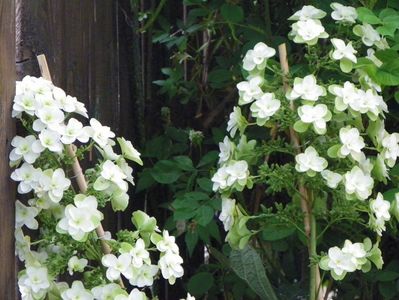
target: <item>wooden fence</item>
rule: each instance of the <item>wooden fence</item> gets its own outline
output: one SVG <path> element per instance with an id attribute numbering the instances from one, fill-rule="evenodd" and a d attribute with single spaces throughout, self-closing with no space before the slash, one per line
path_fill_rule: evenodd
<path id="1" fill-rule="evenodd" d="M 15 201 L 14 186 L 10 181 L 9 176 L 10 172 L 8 164 L 8 157 L 10 142 L 14 134 L 14 124 L 11 119 L 11 112 L 12 100 L 15 88 L 15 65 L 14 61 L 15 57 L 15 8 L 13 0 L 0 0 L 0 229 L 0 263 L 1 267 L 0 276 L 0 299 L 15 299 L 15 288 L 16 284 L 15 275 L 14 252 L 14 205 Z"/>

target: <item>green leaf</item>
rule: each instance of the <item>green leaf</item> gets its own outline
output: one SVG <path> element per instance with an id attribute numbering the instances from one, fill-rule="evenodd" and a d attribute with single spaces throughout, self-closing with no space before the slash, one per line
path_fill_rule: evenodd
<path id="1" fill-rule="evenodd" d="M 395 32 L 397 28 L 398 27 L 394 24 L 393 24 L 387 23 L 389 24 L 384 24 L 384 25 L 377 28 L 377 32 L 381 34 L 383 36 L 387 36 L 394 37 Z"/>
<path id="2" fill-rule="evenodd" d="M 195 230 L 192 231 L 190 230 L 186 232 L 185 237 L 185 243 L 186 243 L 189 254 L 190 258 L 191 257 L 196 246 L 198 242 L 198 232 Z"/>
<path id="3" fill-rule="evenodd" d="M 399 193 L 399 188 L 395 188 L 391 189 L 383 193 L 383 196 L 384 200 L 390 201 L 391 202 L 395 200 L 395 194 L 398 193 Z"/>
<path id="4" fill-rule="evenodd" d="M 365 7 L 359 7 L 358 9 L 357 7 L 358 18 L 361 22 L 370 24 L 374 25 L 375 24 L 381 24 L 381 20 L 369 9 Z"/>
<path id="5" fill-rule="evenodd" d="M 339 155 L 337 155 L 339 150 L 341 147 L 341 145 L 339 144 L 337 144 L 331 147 L 327 150 L 327 155 L 331 158 L 335 158 Z"/>
<path id="6" fill-rule="evenodd" d="M 383 297 L 384 300 L 397 299 L 397 297 L 394 297 L 398 295 L 398 293 L 397 282 L 395 281 L 392 281 L 388 282 L 379 282 L 378 285 L 378 289 L 380 293 L 384 298 Z"/>
<path id="7" fill-rule="evenodd" d="M 231 4 L 226 3 L 222 5 L 221 10 L 221 14 L 224 19 L 228 22 L 237 23 L 242 22 L 244 18 L 244 13 L 243 9 L 239 6 L 232 4 Z"/>
<path id="8" fill-rule="evenodd" d="M 385 8 L 380 11 L 379 15 L 378 15 L 380 19 L 385 20 L 383 19 L 389 16 L 393 16 L 398 15 L 398 12 L 395 10 L 391 8 Z"/>
<path id="9" fill-rule="evenodd" d="M 208 76 L 208 80 L 212 88 L 220 88 L 226 86 L 232 79 L 232 72 L 226 69 L 215 69 L 210 72 Z"/>
<path id="10" fill-rule="evenodd" d="M 390 49 L 386 49 L 384 50 L 376 51 L 374 55 L 380 60 L 384 63 L 389 63 L 398 59 L 399 59 L 399 55 L 397 51 Z"/>
<path id="11" fill-rule="evenodd" d="M 278 240 L 283 239 L 295 233 L 295 227 L 291 226 L 288 225 L 290 224 L 266 224 L 265 227 L 262 232 L 262 238 L 267 241 L 274 241 Z"/>
<path id="12" fill-rule="evenodd" d="M 303 123 L 303 122 L 299 120 L 295 122 L 293 127 L 295 131 L 301 133 L 306 132 L 307 128 L 308 130 L 309 124 Z"/>
<path id="13" fill-rule="evenodd" d="M 151 171 L 151 175 L 158 183 L 165 184 L 170 184 L 178 180 L 182 173 L 182 171 L 178 168 L 176 163 L 172 161 L 168 160 L 159 160 L 155 165 Z"/>
<path id="14" fill-rule="evenodd" d="M 271 285 L 268 279 L 261 259 L 257 252 L 251 247 L 247 245 L 244 249 L 240 250 L 232 250 L 230 257 L 230 264 L 237 276 L 244 280 L 248 285 L 261 299 L 268 300 L 278 300 Z"/>
<path id="15" fill-rule="evenodd" d="M 138 176 L 138 181 L 136 185 L 135 192 L 138 193 L 149 188 L 154 184 L 156 183 L 156 182 L 152 176 L 151 173 L 151 169 L 145 168 Z"/>
<path id="16" fill-rule="evenodd" d="M 384 63 L 381 67 L 377 69 L 374 76 L 372 76 L 372 79 L 376 81 L 377 84 L 388 86 L 392 86 L 399 85 L 399 61 L 393 61 L 389 63 Z"/>
<path id="17" fill-rule="evenodd" d="M 383 281 L 381 282 L 387 281 L 391 281 L 395 280 L 399 278 L 399 272 L 392 271 L 386 270 L 382 270 L 376 274 L 376 280 L 379 281 Z"/>
<path id="18" fill-rule="evenodd" d="M 196 297 L 200 297 L 206 293 L 213 285 L 214 283 L 214 279 L 212 274 L 208 272 L 200 272 L 191 277 L 187 285 L 188 292 L 192 295 Z"/>
<path id="19" fill-rule="evenodd" d="M 340 67 L 342 71 L 342 72 L 347 73 L 348 73 L 352 70 L 353 66 L 352 62 L 349 60 L 344 58 L 340 60 Z"/>
<path id="20" fill-rule="evenodd" d="M 195 218 L 200 225 L 202 226 L 206 226 L 212 219 L 214 215 L 214 211 L 213 208 L 207 205 L 204 205 L 197 209 Z"/>
<path id="21" fill-rule="evenodd" d="M 202 157 L 197 166 L 197 168 L 199 168 L 208 165 L 213 164 L 211 165 L 215 164 L 218 158 L 219 152 L 217 151 L 210 151 Z"/>
<path id="22" fill-rule="evenodd" d="M 191 171 L 195 170 L 195 169 L 192 162 L 191 158 L 190 158 L 187 156 L 177 156 L 172 159 L 176 162 L 176 166 L 182 170 L 187 171 Z"/>
<path id="23" fill-rule="evenodd" d="M 212 192 L 213 183 L 212 182 L 209 178 L 205 177 L 202 177 L 197 179 L 197 183 L 200 188 L 206 192 Z"/>

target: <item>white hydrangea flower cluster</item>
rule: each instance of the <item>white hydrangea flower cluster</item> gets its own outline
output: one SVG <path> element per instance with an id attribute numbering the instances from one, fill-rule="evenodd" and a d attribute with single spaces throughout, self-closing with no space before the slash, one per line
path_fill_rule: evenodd
<path id="1" fill-rule="evenodd" d="M 20 272 L 18 283 L 22 299 L 44 299 L 48 294 L 57 295 L 63 299 L 147 299 L 145 293 L 135 288 L 128 294 L 124 288 L 113 282 L 119 280 L 121 274 L 125 276 L 133 286 L 140 288 L 152 285 L 155 278 L 159 273 L 172 284 L 183 275 L 182 260 L 174 237 L 165 230 L 161 236 L 157 231 L 156 220 L 139 211 L 135 211 L 133 221 L 138 230 L 131 235 L 136 237 L 136 243 L 132 245 L 124 241 L 115 241 L 105 237 L 97 237 L 96 231 L 104 217 L 100 210 L 107 202 L 111 202 L 114 211 L 125 210 L 129 203 L 128 184 L 134 184 L 132 170 L 127 161 L 129 160 L 142 165 L 140 154 L 130 142 L 119 136 L 114 142 L 115 133 L 95 119 L 88 120 L 88 115 L 84 104 L 43 78 L 27 77 L 17 83 L 12 115 L 20 120 L 30 134 L 26 136 L 15 136 L 11 143 L 13 148 L 9 156 L 11 166 L 16 167 L 10 177 L 18 183 L 18 194 L 32 196 L 29 201 L 16 201 L 15 235 L 16 241 L 16 252 L 20 260 L 25 263 L 25 269 Z M 87 290 L 83 281 L 75 280 L 70 287 L 66 282 L 57 282 L 58 273 L 50 272 L 47 266 L 55 254 L 67 257 L 60 270 L 65 270 L 76 279 L 76 275 L 96 266 L 95 257 L 100 255 L 100 249 L 94 250 L 100 239 L 107 242 L 120 244 L 120 253 L 118 257 L 111 253 L 102 256 L 101 262 L 106 270 L 106 279 L 109 283 Z M 76 193 L 71 180 L 75 176 L 70 172 L 73 161 L 90 150 L 92 146 L 96 147 L 101 155 L 99 164 L 86 172 L 87 190 Z M 30 235 L 24 233 L 25 227 L 32 230 L 40 230 L 39 235 L 41 239 L 32 244 Z M 159 259 L 155 265 L 151 263 L 150 251 L 159 253 Z M 78 143 L 82 146 L 76 150 L 76 157 L 72 157 L 68 147 L 73 150 L 72 143 Z M 74 242 L 88 247 L 86 251 L 74 250 Z M 118 142 L 121 155 L 113 152 Z M 90 125 L 84 126 L 81 119 L 88 121 Z M 156 241 L 151 249 L 152 240 Z M 52 234 L 56 231 L 60 236 Z M 87 253 L 95 253 L 87 257 Z"/>
<path id="2" fill-rule="evenodd" d="M 221 199 L 221 211 L 219 218 L 228 234 L 226 238 L 233 247 L 242 247 L 255 232 L 248 229 L 245 224 L 252 217 L 255 221 L 258 216 L 250 216 L 236 199 L 236 194 L 246 188 L 252 189 L 253 181 L 267 186 L 269 182 L 263 182 L 263 169 L 272 172 L 273 164 L 268 162 L 270 152 L 262 151 L 266 148 L 272 152 L 274 144 L 268 148 L 268 140 L 261 143 L 252 140 L 251 154 L 243 155 L 235 141 L 237 135 L 247 140 L 251 126 L 271 128 L 271 137 L 277 139 L 276 143 L 290 139 L 292 149 L 283 148 L 282 153 L 293 154 L 298 185 L 303 181 L 312 192 L 311 185 L 321 179 L 326 185 L 321 187 L 323 193 L 337 192 L 344 201 L 359 201 L 361 215 L 369 217 L 369 228 L 379 236 L 386 230 L 386 225 L 393 214 L 399 221 L 399 196 L 390 204 L 376 188 L 379 182 L 388 183 L 390 168 L 394 167 L 399 156 L 399 133 L 391 133 L 386 130 L 384 120 L 389 108 L 382 95 L 384 86 L 376 84 L 359 62 L 370 60 L 377 69 L 384 65 L 378 58 L 378 51 L 389 47 L 386 40 L 368 23 L 359 24 L 356 8 L 331 2 L 331 17 L 339 26 L 338 32 L 333 32 L 331 40 L 321 21 L 327 13 L 308 4 L 288 19 L 295 22 L 289 35 L 295 43 L 304 44 L 309 65 L 299 70 L 295 68 L 281 81 L 281 87 L 276 87 L 276 80 L 270 78 L 282 75 L 266 61 L 272 59 L 276 52 L 264 44 L 258 44 L 243 57 L 243 69 L 249 74 L 245 80 L 237 84 L 239 99 L 230 116 L 227 125 L 228 136 L 220 143 L 219 166 L 212 179 L 214 191 L 219 192 Z M 322 269 L 329 270 L 335 279 L 342 279 L 346 273 L 360 270 L 367 272 L 371 267 L 371 262 L 381 269 L 382 263 L 381 253 L 378 248 L 379 238 L 373 246 L 368 238 L 362 243 L 353 243 L 347 240 L 343 248 L 332 247 L 322 259 Z M 284 114 L 288 110 L 295 113 L 295 123 L 287 126 Z M 349 41 L 347 33 L 349 29 L 353 31 L 355 39 Z M 291 136 L 296 134 L 299 140 L 297 145 Z M 321 47 L 316 47 L 320 40 L 324 39 Z M 291 158 L 283 161 L 291 166 Z M 260 151 L 264 157 L 256 156 Z M 260 136 L 256 130 L 255 136 Z"/>

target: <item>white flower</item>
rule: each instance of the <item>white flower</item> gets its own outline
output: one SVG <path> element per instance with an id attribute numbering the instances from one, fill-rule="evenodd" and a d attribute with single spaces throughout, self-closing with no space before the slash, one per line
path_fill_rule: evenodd
<path id="1" fill-rule="evenodd" d="M 256 121 L 258 126 L 263 126 L 266 122 L 272 116 L 278 111 L 281 105 L 280 100 L 276 99 L 274 94 L 272 93 L 265 93 L 257 100 L 250 106 L 250 109 L 253 117 L 256 117 Z"/>
<path id="2" fill-rule="evenodd" d="M 233 186 L 237 188 L 238 190 L 242 190 L 246 184 L 249 174 L 247 161 L 240 160 L 242 161 L 231 161 L 227 164 L 218 169 L 212 178 L 213 184 L 213 190 L 215 191 L 219 189 L 223 190 Z"/>
<path id="3" fill-rule="evenodd" d="M 224 197 L 222 197 L 222 208 L 221 212 L 219 216 L 219 220 L 223 222 L 224 228 L 225 231 L 229 231 L 232 226 L 233 226 L 234 222 L 234 217 L 235 205 L 236 201 L 237 200 Z"/>
<path id="4" fill-rule="evenodd" d="M 88 263 L 88 260 L 84 258 L 80 258 L 80 259 L 76 256 L 72 256 L 68 261 L 68 271 L 70 275 L 73 275 L 74 272 L 83 272 Z"/>
<path id="5" fill-rule="evenodd" d="M 59 108 L 55 107 L 44 107 L 37 110 L 36 114 L 40 121 L 44 124 L 49 128 L 53 130 L 54 130 L 60 126 L 58 125 L 64 121 L 64 114 Z"/>
<path id="6" fill-rule="evenodd" d="M 18 284 L 25 287 L 32 292 L 34 296 L 39 295 L 45 294 L 50 287 L 50 283 L 48 275 L 48 271 L 46 267 L 38 266 L 28 266 L 26 269 L 26 273 L 20 277 Z"/>
<path id="7" fill-rule="evenodd" d="M 12 139 L 11 144 L 14 148 L 10 153 L 9 158 L 12 164 L 16 163 L 15 164 L 21 160 L 23 158 L 24 161 L 30 164 L 33 164 L 39 156 L 41 151 L 37 152 L 33 150 L 32 146 L 36 140 L 36 138 L 32 135 L 30 135 L 25 137 L 17 136 L 16 136 Z"/>
<path id="8" fill-rule="evenodd" d="M 247 52 L 243 60 L 243 68 L 248 71 L 253 71 L 256 67 L 259 71 L 260 70 L 264 69 L 266 66 L 267 59 L 275 55 L 276 53 L 275 49 L 272 48 L 261 42 L 260 42 L 255 45 L 253 49 L 247 51 Z"/>
<path id="9" fill-rule="evenodd" d="M 234 148 L 234 143 L 230 141 L 230 140 L 226 135 L 223 141 L 219 143 L 219 151 L 220 149 L 219 156 L 219 161 L 218 163 L 220 164 L 229 160 L 233 154 Z"/>
<path id="10" fill-rule="evenodd" d="M 135 244 L 135 245 L 129 252 L 129 253 L 132 258 L 132 265 L 137 268 L 140 268 L 143 264 L 145 261 L 148 265 L 150 262 L 149 252 L 146 250 L 144 240 L 142 239 L 138 239 Z"/>
<path id="11" fill-rule="evenodd" d="M 71 288 L 61 293 L 61 296 L 63 300 L 94 300 L 94 298 L 91 292 L 85 289 L 82 282 L 80 281 L 74 281 L 72 284 Z"/>
<path id="12" fill-rule="evenodd" d="M 336 20 L 338 22 L 336 23 L 348 24 L 352 24 L 356 23 L 357 13 L 355 8 L 350 6 L 345 6 L 339 3 L 334 2 L 330 4 L 330 5 L 333 10 L 331 14 L 332 19 Z"/>
<path id="13" fill-rule="evenodd" d="M 298 99 L 296 98 L 301 98 L 304 100 L 313 101 L 317 101 L 320 96 L 326 96 L 326 91 L 324 87 L 317 85 L 316 79 L 314 75 L 308 75 L 303 78 L 295 78 L 294 83 L 293 89 L 287 93 L 286 97 L 291 100 Z"/>
<path id="14" fill-rule="evenodd" d="M 351 155 L 351 157 L 357 161 L 359 161 L 363 155 L 362 150 L 365 146 L 364 139 L 360 136 L 360 132 L 357 128 L 353 128 L 349 127 L 345 127 L 340 129 L 339 134 L 340 140 L 342 144 L 338 152 L 338 156 L 343 157 L 347 157 L 345 156 Z"/>
<path id="15" fill-rule="evenodd" d="M 158 265 L 161 271 L 163 278 L 167 279 L 169 283 L 173 285 L 175 282 L 176 278 L 178 278 L 182 277 L 184 273 L 184 268 L 180 265 L 183 263 L 183 259 L 177 254 L 169 251 L 162 253 L 158 263 Z"/>
<path id="16" fill-rule="evenodd" d="M 366 24 L 360 25 L 356 25 L 353 29 L 354 34 L 360 37 L 361 37 L 363 44 L 367 46 L 372 46 L 377 43 L 381 41 L 381 37 L 379 33 L 369 24 L 364 23 Z"/>
<path id="17" fill-rule="evenodd" d="M 135 299 L 128 298 L 126 291 L 122 289 L 120 285 L 115 283 L 111 283 L 101 286 L 97 286 L 91 289 L 91 292 L 96 300 L 133 300 Z M 121 296 L 123 297 L 118 297 Z"/>
<path id="18" fill-rule="evenodd" d="M 64 191 L 65 191 L 71 186 L 71 181 L 65 177 L 64 169 L 59 168 L 54 171 L 50 169 L 44 171 L 39 179 L 39 185 L 35 187 L 35 192 L 40 197 L 47 195 L 52 202 L 57 203 L 62 199 Z"/>
<path id="19" fill-rule="evenodd" d="M 375 50 L 371 48 L 370 48 L 368 49 L 367 50 L 367 54 L 366 58 L 367 58 L 373 62 L 378 68 L 382 66 L 383 62 L 376 57 L 375 54 Z"/>
<path id="20" fill-rule="evenodd" d="M 74 112 L 83 116 L 86 118 L 88 118 L 87 110 L 84 104 L 84 103 L 77 101 L 76 97 L 67 96 L 66 102 L 67 101 L 73 103 L 75 107 Z"/>
<path id="21" fill-rule="evenodd" d="M 245 81 L 239 82 L 236 86 L 239 91 L 239 100 L 238 104 L 243 105 L 248 104 L 252 102 L 256 99 L 259 99 L 263 94 L 262 90 L 259 86 L 263 83 L 263 79 L 259 76 L 257 76 L 252 78 L 248 81 Z"/>
<path id="22" fill-rule="evenodd" d="M 187 293 L 187 295 L 186 299 L 179 299 L 182 300 L 195 300 L 195 298 L 193 295 L 192 297 L 190 293 Z"/>
<path id="23" fill-rule="evenodd" d="M 381 143 L 384 148 L 381 154 L 389 167 L 393 167 L 395 165 L 397 157 L 399 156 L 399 135 L 398 133 L 394 133 L 390 134 L 386 133 L 381 142 Z"/>
<path id="24" fill-rule="evenodd" d="M 326 181 L 327 186 L 331 188 L 335 189 L 341 181 L 342 180 L 342 176 L 340 174 L 333 172 L 329 170 L 323 170 L 321 173 L 321 175 Z"/>
<path id="25" fill-rule="evenodd" d="M 327 166 L 328 164 L 326 160 L 322 157 L 320 157 L 316 150 L 311 146 L 310 146 L 305 149 L 304 153 L 299 153 L 301 154 L 296 155 L 295 159 L 296 163 L 295 168 L 298 172 L 306 172 L 310 177 L 315 176 L 316 172 L 320 172 L 324 170 Z"/>
<path id="26" fill-rule="evenodd" d="M 337 247 L 333 247 L 328 250 L 328 266 L 336 275 L 340 276 L 347 272 L 353 272 L 357 269 L 357 265 L 356 264 L 353 260 L 353 255 L 350 253 L 346 253 Z"/>
<path id="27" fill-rule="evenodd" d="M 26 206 L 18 200 L 17 199 L 15 209 L 16 207 L 15 216 L 15 224 L 16 228 L 22 227 L 22 226 L 26 225 L 28 228 L 33 229 L 38 229 L 38 223 L 36 219 L 35 218 L 39 213 L 38 209 L 34 207 Z"/>
<path id="28" fill-rule="evenodd" d="M 356 166 L 352 168 L 352 170 L 347 172 L 344 176 L 345 190 L 349 197 L 356 196 L 360 200 L 365 200 L 371 195 L 373 186 L 374 186 L 374 181 L 370 174 L 363 171 L 357 166 Z"/>
<path id="29" fill-rule="evenodd" d="M 359 101 L 361 101 L 360 96 L 358 90 L 355 86 L 355 85 L 348 81 L 346 81 L 343 87 L 336 85 L 329 85 L 328 89 L 330 93 L 336 96 L 335 101 L 335 108 L 339 111 L 343 111 L 345 110 L 350 106 Z"/>
<path id="30" fill-rule="evenodd" d="M 24 112 L 32 116 L 33 116 L 35 111 L 36 111 L 37 105 L 36 101 L 34 97 L 34 93 L 31 92 L 33 91 L 29 91 L 21 94 L 16 93 L 14 100 L 12 115 L 13 117 L 20 116 L 22 112 Z M 18 87 L 18 83 L 17 81 L 17 85 Z"/>
<path id="31" fill-rule="evenodd" d="M 62 135 L 61 140 L 63 144 L 71 144 L 75 142 L 75 140 L 77 140 L 83 143 L 87 143 L 90 137 L 90 127 L 87 126 L 83 127 L 83 124 L 75 118 L 70 118 L 66 126 L 62 128 L 61 132 L 58 132 Z"/>
<path id="32" fill-rule="evenodd" d="M 69 101 L 67 101 L 67 96 L 64 90 L 58 87 L 56 87 L 54 86 L 52 90 L 53 97 L 58 107 L 66 112 L 73 112 L 75 107 L 73 103 Z"/>
<path id="33" fill-rule="evenodd" d="M 235 106 L 232 113 L 230 113 L 228 122 L 227 127 L 227 131 L 230 132 L 230 137 L 234 137 L 238 129 L 241 131 L 243 131 L 246 125 L 246 121 L 241 112 L 241 108 L 237 106 Z"/>
<path id="34" fill-rule="evenodd" d="M 381 236 L 382 232 L 386 230 L 385 223 L 385 222 L 390 220 L 390 216 L 391 217 L 389 212 L 390 208 L 390 202 L 383 199 L 382 193 L 378 193 L 376 199 L 370 201 L 370 209 L 372 214 L 373 214 L 370 219 L 369 223 L 372 229 L 374 229 L 377 233 L 377 234 Z"/>
<path id="35" fill-rule="evenodd" d="M 292 16 L 287 19 L 290 20 L 299 21 L 303 21 L 312 19 L 320 19 L 325 18 L 326 14 L 323 10 L 318 9 L 311 5 L 304 5 L 301 10 L 300 10 L 296 12 Z"/>
<path id="36" fill-rule="evenodd" d="M 136 288 L 131 291 L 131 292 L 128 296 L 126 295 L 120 294 L 115 297 L 114 300 L 146 300 L 148 299 L 145 293 L 140 291 Z"/>
<path id="37" fill-rule="evenodd" d="M 131 168 L 124 158 L 119 158 L 117 162 L 118 167 L 121 169 L 124 174 L 125 174 L 126 178 L 125 180 L 129 182 L 133 185 L 134 185 L 133 170 L 133 168 Z"/>
<path id="38" fill-rule="evenodd" d="M 364 247 L 364 244 L 362 243 L 353 243 L 349 240 L 345 240 L 344 245 L 343 249 L 342 247 L 342 252 L 345 253 L 350 254 L 353 256 L 353 260 L 358 266 L 358 260 L 366 257 L 367 253 Z"/>
<path id="39" fill-rule="evenodd" d="M 84 240 L 89 232 L 93 231 L 97 227 L 99 226 L 100 222 L 103 218 L 103 214 L 97 210 L 97 199 L 93 196 L 86 196 L 82 194 L 75 195 L 74 201 L 75 205 L 70 204 L 65 207 L 65 216 L 61 219 L 57 225 L 57 231 L 62 233 L 67 232 L 72 236 L 72 238 L 78 241 Z"/>
<path id="40" fill-rule="evenodd" d="M 331 56 L 334 60 L 340 60 L 340 66 L 342 71 L 345 72 L 350 72 L 352 68 L 352 63 L 356 63 L 357 59 L 355 55 L 357 52 L 353 47 L 351 42 L 350 41 L 347 45 L 342 39 L 332 38 L 331 41 L 335 49 L 332 53 Z"/>
<path id="41" fill-rule="evenodd" d="M 92 137 L 95 142 L 101 147 L 103 147 L 109 143 L 109 139 L 115 137 L 115 135 L 110 129 L 110 127 L 106 126 L 102 126 L 100 122 L 93 118 L 91 120 L 90 118 L 90 123 L 92 130 Z"/>
<path id="42" fill-rule="evenodd" d="M 120 167 L 109 160 L 107 160 L 102 164 L 101 170 L 100 177 L 98 177 L 94 184 L 94 189 L 100 191 L 108 189 L 110 187 L 111 183 L 116 185 L 119 189 L 125 192 L 128 190 L 128 183 L 124 180 L 128 177 L 126 175 Z"/>
<path id="43" fill-rule="evenodd" d="M 156 243 L 156 248 L 157 246 L 158 251 L 163 252 L 170 252 L 178 254 L 179 253 L 179 249 L 176 243 L 175 242 L 175 238 L 174 236 L 170 236 L 168 231 L 164 229 L 162 239 Z"/>
<path id="44" fill-rule="evenodd" d="M 303 105 L 298 108 L 298 114 L 302 122 L 308 124 L 312 124 L 315 132 L 318 134 L 325 134 L 327 129 L 326 126 L 326 122 L 330 120 L 332 115 L 328 108 L 325 104 L 318 104 L 314 106 L 310 105 Z"/>
<path id="45" fill-rule="evenodd" d="M 117 257 L 112 254 L 107 254 L 102 257 L 101 261 L 104 266 L 107 267 L 106 276 L 110 281 L 114 281 L 120 278 L 121 273 L 124 274 L 131 265 L 132 258 L 131 257 L 128 253 L 124 253 Z"/>
<path id="46" fill-rule="evenodd" d="M 248 165 L 246 161 L 240 160 L 242 161 L 231 161 L 227 164 L 218 169 L 218 170 L 212 178 L 213 183 L 213 190 L 215 191 L 219 189 L 223 190 L 234 186 L 236 189 L 241 190 L 243 189 L 247 182 L 248 176 L 249 176 Z"/>
<path id="47" fill-rule="evenodd" d="M 32 146 L 33 150 L 38 153 L 42 152 L 46 148 L 53 152 L 62 152 L 63 149 L 63 145 L 61 141 L 61 137 L 59 133 L 55 131 L 48 129 L 43 129 L 39 135 L 39 141 L 34 142 Z"/>
<path id="48" fill-rule="evenodd" d="M 311 46 L 316 44 L 319 38 L 328 38 L 329 35 L 325 32 L 325 28 L 324 28 L 319 20 L 308 19 L 306 20 L 302 20 L 292 24 L 292 30 L 289 34 L 289 36 L 293 37 L 293 41 L 296 43 L 305 43 Z"/>
<path id="49" fill-rule="evenodd" d="M 390 207 L 390 202 L 383 199 L 382 193 L 378 193 L 376 199 L 370 201 L 370 209 L 377 219 L 381 219 L 385 221 L 389 221 L 390 219 L 390 215 L 389 211 Z"/>
<path id="50" fill-rule="evenodd" d="M 139 165 L 143 165 L 143 163 L 140 157 L 140 153 L 134 148 L 131 142 L 126 140 L 122 137 L 121 138 L 117 138 L 117 140 L 120 146 L 122 151 L 122 155 L 127 159 L 131 160 L 139 164 Z"/>
<path id="51" fill-rule="evenodd" d="M 141 268 L 136 268 L 132 266 L 129 267 L 123 275 L 128 279 L 130 284 L 138 287 L 151 286 L 153 285 L 154 277 L 158 272 L 159 268 L 155 265 L 144 264 Z"/>
<path id="52" fill-rule="evenodd" d="M 10 177 L 15 181 L 19 181 L 20 182 L 17 189 L 19 194 L 25 194 L 29 192 L 36 186 L 39 179 L 41 175 L 41 169 L 35 169 L 32 165 L 27 163 L 23 163 L 21 167 L 17 169 L 16 169 L 12 172 Z"/>
<path id="53" fill-rule="evenodd" d="M 31 252 L 30 249 L 30 236 L 24 234 L 21 228 L 16 226 L 14 234 L 15 240 L 15 251 L 20 261 L 25 261 L 26 256 Z"/>

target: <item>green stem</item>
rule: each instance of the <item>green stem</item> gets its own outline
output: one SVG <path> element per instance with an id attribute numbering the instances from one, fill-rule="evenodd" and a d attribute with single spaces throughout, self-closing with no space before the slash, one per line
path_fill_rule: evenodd
<path id="1" fill-rule="evenodd" d="M 162 9 L 166 2 L 166 0 L 161 0 L 161 1 L 158 5 L 155 11 L 152 15 L 148 22 L 140 29 L 139 30 L 140 34 L 141 33 L 145 32 L 148 28 L 150 28 L 155 21 L 159 15 Z"/>
<path id="2" fill-rule="evenodd" d="M 310 256 L 311 261 L 310 262 L 310 286 L 309 284 L 310 292 L 310 300 L 316 300 L 317 298 L 318 288 L 316 283 L 317 281 L 317 271 L 318 267 L 316 263 L 313 262 L 312 258 L 316 257 L 317 253 L 316 248 L 317 237 L 316 239 L 316 220 L 313 214 L 311 212 L 310 215 L 311 231 L 309 244 Z"/>

